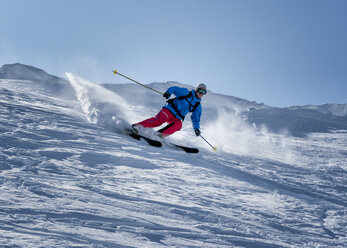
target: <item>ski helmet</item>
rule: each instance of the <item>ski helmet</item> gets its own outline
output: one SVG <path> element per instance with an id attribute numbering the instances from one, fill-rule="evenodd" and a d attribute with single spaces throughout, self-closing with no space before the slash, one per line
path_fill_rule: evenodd
<path id="1" fill-rule="evenodd" d="M 204 95 L 207 94 L 207 88 L 205 84 L 204 83 L 200 83 L 196 88 L 195 91 L 200 93 Z"/>

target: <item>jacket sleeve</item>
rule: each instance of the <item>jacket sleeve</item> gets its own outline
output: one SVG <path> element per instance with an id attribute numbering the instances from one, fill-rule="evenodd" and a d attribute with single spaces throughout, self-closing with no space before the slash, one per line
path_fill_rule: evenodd
<path id="1" fill-rule="evenodd" d="M 191 119 L 193 126 L 194 129 L 200 129 L 200 120 L 202 113 L 202 108 L 200 103 L 199 105 L 192 114 L 191 117 Z"/>
<path id="2" fill-rule="evenodd" d="M 181 88 L 176 86 L 173 86 L 169 88 L 165 91 L 168 92 L 170 95 L 173 94 L 178 97 L 186 95 L 189 93 L 189 90 L 185 88 Z"/>

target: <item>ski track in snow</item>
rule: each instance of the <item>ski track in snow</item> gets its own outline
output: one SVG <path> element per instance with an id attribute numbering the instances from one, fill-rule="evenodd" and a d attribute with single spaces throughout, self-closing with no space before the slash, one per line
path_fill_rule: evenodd
<path id="1" fill-rule="evenodd" d="M 109 111 L 125 106 L 117 100 L 112 103 L 112 93 L 100 105 L 100 100 L 90 98 L 91 93 L 95 93 L 95 88 L 75 78 L 82 92 L 78 100 L 68 101 L 53 95 L 26 81 L 0 80 L 0 143 L 0 247 L 346 247 L 347 219 L 346 177 L 347 133 L 343 132 L 311 134 L 308 138 L 285 137 L 288 148 L 300 157 L 289 164 L 267 156 L 255 157 L 244 153 L 212 152 L 205 146 L 201 146 L 199 154 L 193 155 L 165 148 L 154 148 L 111 130 L 115 131 L 143 110 L 130 108 L 119 116 L 117 111 L 105 119 Z"/>

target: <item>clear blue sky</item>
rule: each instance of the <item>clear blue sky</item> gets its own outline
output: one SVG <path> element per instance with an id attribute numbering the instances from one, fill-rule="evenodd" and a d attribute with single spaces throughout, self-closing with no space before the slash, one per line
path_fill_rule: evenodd
<path id="1" fill-rule="evenodd" d="M 54 0 L 0 0 L 0 65 L 18 62 L 39 67 L 54 75 L 65 77 L 64 72 L 70 72 L 97 83 L 118 83 L 127 82 L 122 77 L 112 75 L 112 70 L 116 68 L 121 72 L 143 83 L 174 81 L 195 85 L 200 82 L 205 82 L 212 91 L 280 107 L 295 105 L 333 103 L 347 103 L 347 0 L 177 0 L 173 1 L 165 0 Z"/>

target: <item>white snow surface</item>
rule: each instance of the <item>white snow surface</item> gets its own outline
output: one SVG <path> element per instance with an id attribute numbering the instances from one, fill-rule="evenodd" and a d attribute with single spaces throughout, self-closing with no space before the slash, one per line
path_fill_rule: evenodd
<path id="1" fill-rule="evenodd" d="M 185 120 L 183 130 L 169 138 L 171 142 L 200 148 L 199 154 L 188 154 L 168 147 L 156 148 L 121 134 L 123 128 L 134 122 L 154 115 L 166 101 L 159 95 L 145 91 L 134 85 L 116 86 L 111 90 L 71 74 L 66 74 L 77 98 L 71 100 L 55 94 L 31 80 L 0 79 L 0 247 L 250 247 L 346 247 L 347 239 L 347 130 L 337 130 L 327 133 L 308 133 L 304 138 L 272 133 L 264 127 L 256 127 L 245 122 L 241 112 L 249 107 L 267 110 L 267 106 L 243 101 L 226 106 L 227 97 L 209 93 L 203 99 L 202 135 L 219 148 L 214 153 L 203 140 L 193 134 L 189 116 Z M 175 83 L 151 84 L 161 91 Z"/>

